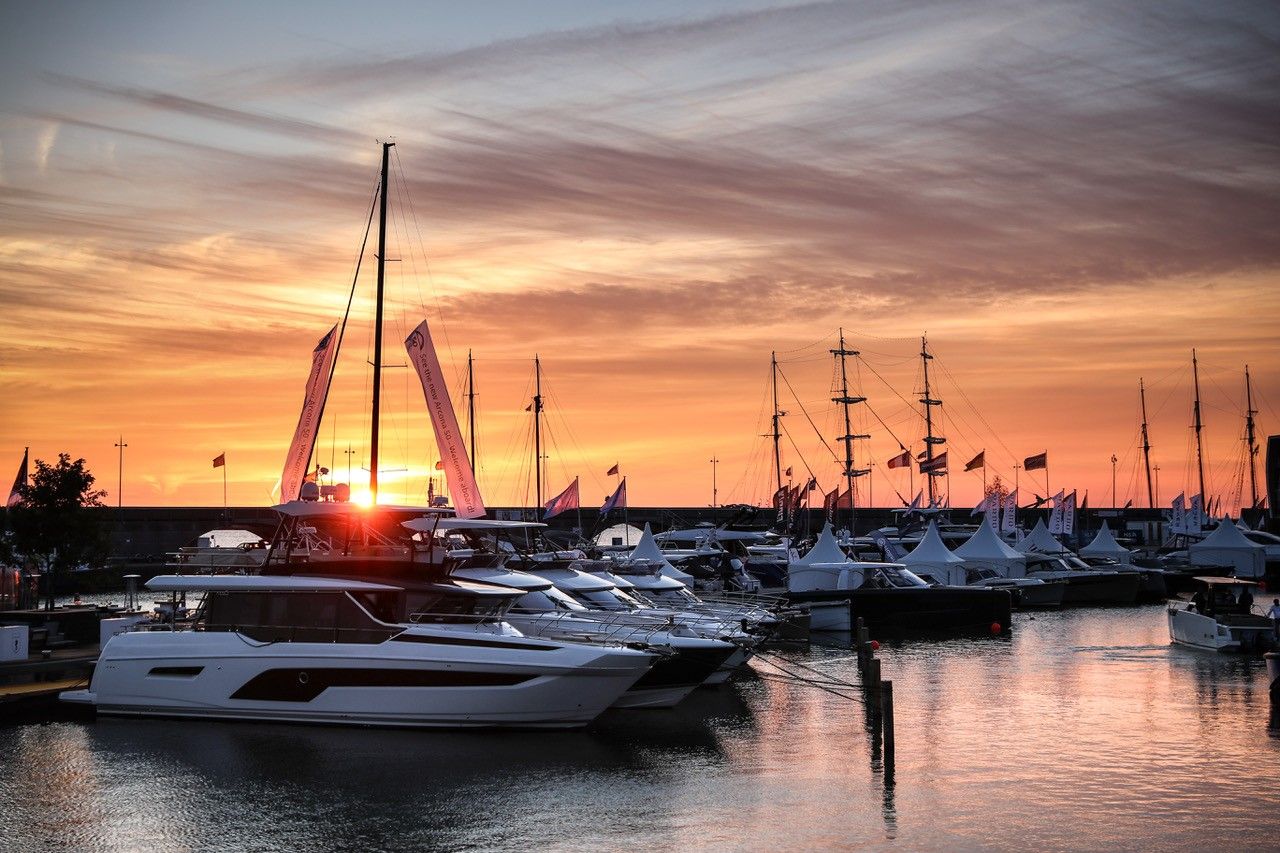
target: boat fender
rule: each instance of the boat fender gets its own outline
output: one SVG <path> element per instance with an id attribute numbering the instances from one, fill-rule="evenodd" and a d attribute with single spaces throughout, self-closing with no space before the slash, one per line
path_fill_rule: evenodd
<path id="1" fill-rule="evenodd" d="M 1001 633 L 1002 627 L 999 622 L 992 622 L 990 626 L 990 630 L 993 635 L 997 635 Z"/>

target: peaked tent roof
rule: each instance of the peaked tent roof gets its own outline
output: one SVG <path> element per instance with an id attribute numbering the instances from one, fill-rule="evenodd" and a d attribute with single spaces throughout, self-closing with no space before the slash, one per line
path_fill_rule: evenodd
<path id="1" fill-rule="evenodd" d="M 957 555 L 947 548 L 940 535 L 936 522 L 931 520 L 924 536 L 914 550 L 897 561 L 904 565 L 911 566 L 959 564 L 964 563 L 964 558 Z"/>
<path id="2" fill-rule="evenodd" d="M 1230 522 L 1218 523 L 1216 528 L 1202 540 L 1191 545 L 1189 550 L 1195 550 L 1212 548 L 1221 549 L 1239 549 L 1244 550 L 1265 547 L 1247 539 L 1236 525 Z"/>
<path id="3" fill-rule="evenodd" d="M 1093 540 L 1078 552 L 1082 555 L 1110 557 L 1131 555 L 1131 551 L 1118 543 L 1111 532 L 1108 524 L 1105 520 L 1103 525 Z"/>
<path id="4" fill-rule="evenodd" d="M 1024 555 L 1010 546 L 1001 539 L 990 524 L 982 523 L 971 537 L 953 552 L 964 560 L 1002 560 L 1025 561 Z"/>
<path id="5" fill-rule="evenodd" d="M 1035 552 L 1035 553 L 1056 554 L 1064 553 L 1068 550 L 1057 540 L 1049 532 L 1042 517 L 1028 536 L 1015 547 L 1024 554 Z"/>
<path id="6" fill-rule="evenodd" d="M 824 525 L 823 530 L 818 540 L 810 551 L 794 563 L 803 566 L 847 562 L 848 558 L 840 548 L 834 536 L 832 526 L 829 522 Z"/>
<path id="7" fill-rule="evenodd" d="M 628 561 L 642 561 L 658 563 L 660 567 L 660 573 L 664 576 L 674 579 L 691 587 L 695 577 L 678 569 L 669 562 L 658 546 L 650 525 L 646 523 L 640 540 L 627 557 Z"/>

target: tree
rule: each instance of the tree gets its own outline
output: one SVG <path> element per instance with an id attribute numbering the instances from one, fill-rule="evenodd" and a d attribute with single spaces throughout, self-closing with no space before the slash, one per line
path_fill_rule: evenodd
<path id="1" fill-rule="evenodd" d="M 99 515 L 88 508 L 101 506 L 105 491 L 94 489 L 95 477 L 86 469 L 83 457 L 72 462 L 68 453 L 61 453 L 55 466 L 37 458 L 31 482 L 22 484 L 18 490 L 20 501 L 8 510 L 7 523 L 10 533 L 3 545 L 9 557 L 19 556 L 46 575 L 46 608 L 53 609 L 57 575 L 87 562 L 97 562 L 106 557 L 107 542 Z"/>
<path id="2" fill-rule="evenodd" d="M 1011 491 L 1003 481 L 1001 477 L 997 473 L 985 488 L 984 497 L 994 495 L 1002 502 L 1008 495 Z"/>

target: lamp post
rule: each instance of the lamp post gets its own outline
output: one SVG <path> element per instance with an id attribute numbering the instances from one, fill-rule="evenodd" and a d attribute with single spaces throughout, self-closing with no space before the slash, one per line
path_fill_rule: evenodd
<path id="1" fill-rule="evenodd" d="M 716 466 L 720 460 L 714 456 L 709 460 L 712 466 L 712 484 L 713 488 L 712 499 L 713 516 L 718 504 L 718 491 L 716 474 L 717 470 Z"/>
<path id="2" fill-rule="evenodd" d="M 125 442 L 124 444 L 122 434 L 115 446 L 119 451 L 118 482 L 118 509 L 122 508 L 122 491 L 123 469 L 123 450 L 128 446 Z"/>
<path id="3" fill-rule="evenodd" d="M 1118 507 L 1118 499 L 1116 481 L 1116 470 L 1117 456 L 1113 453 L 1110 458 L 1112 469 L 1113 490 L 1112 501 L 1112 505 L 1113 509 Z"/>

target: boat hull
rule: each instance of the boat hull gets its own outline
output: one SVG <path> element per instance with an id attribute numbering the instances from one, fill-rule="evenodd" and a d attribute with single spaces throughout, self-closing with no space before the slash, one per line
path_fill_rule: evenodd
<path id="1" fill-rule="evenodd" d="M 371 726 L 451 728 L 468 727 L 580 727 L 590 722 L 649 671 L 653 658 L 631 650 L 530 643 L 476 645 L 390 640 L 375 644 L 291 643 L 258 644 L 233 632 L 160 632 L 127 633 L 113 638 L 103 650 L 89 689 L 65 695 L 65 699 L 93 704 L 99 713 L 111 715 L 257 720 Z"/>
<path id="2" fill-rule="evenodd" d="M 998 625 L 1000 631 L 1008 631 L 1011 618 L 1011 597 L 1006 590 L 956 587 L 930 587 L 924 588 L 865 589 L 797 592 L 788 593 L 788 598 L 795 603 L 810 604 L 812 631 L 848 631 L 860 617 L 866 627 L 881 631 L 964 633 L 990 633 L 993 625 Z M 848 603 L 842 608 L 838 606 L 841 601 Z"/>
<path id="3" fill-rule="evenodd" d="M 1248 615 L 1225 615 L 1217 618 L 1179 607 L 1170 606 L 1167 613 L 1171 641 L 1176 644 L 1220 652 L 1258 652 L 1271 648 L 1273 629 L 1269 619 Z"/>

